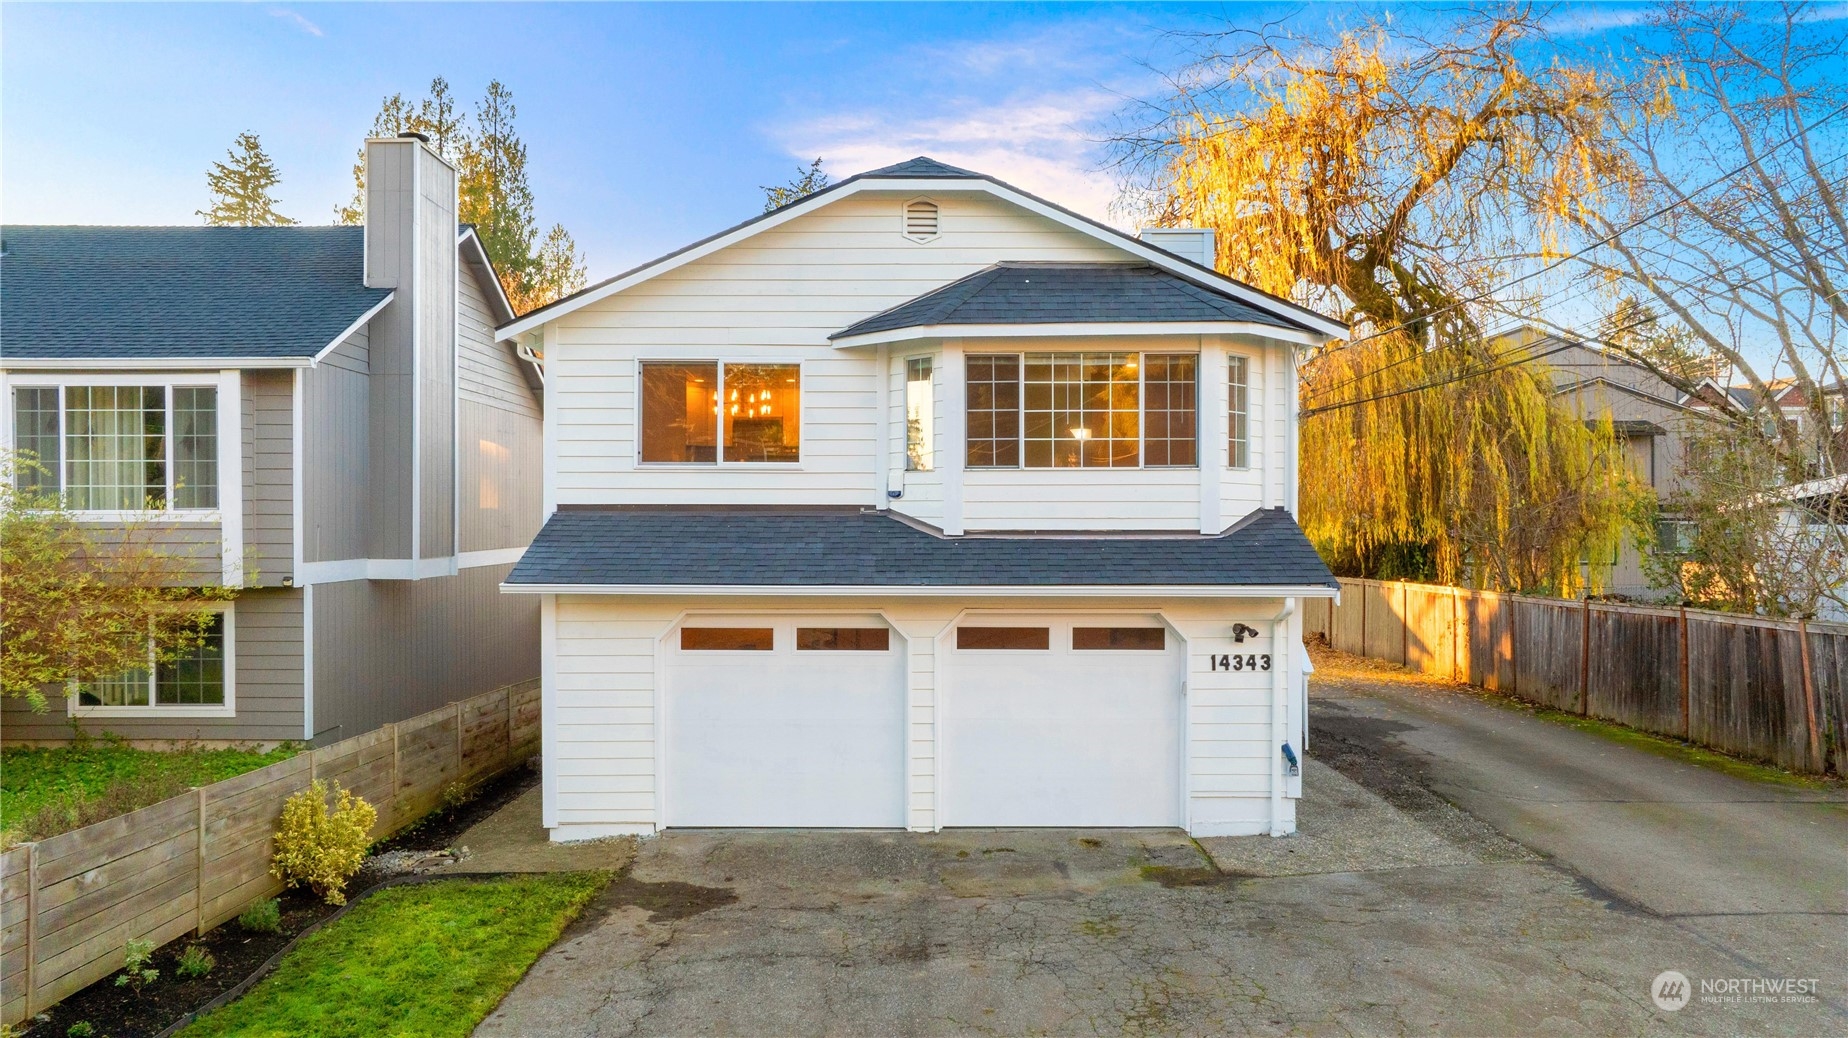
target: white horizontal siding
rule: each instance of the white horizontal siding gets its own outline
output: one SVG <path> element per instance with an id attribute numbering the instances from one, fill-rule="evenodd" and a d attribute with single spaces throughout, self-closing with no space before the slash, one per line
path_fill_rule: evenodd
<path id="1" fill-rule="evenodd" d="M 829 333 L 996 262 L 1013 259 L 1111 260 L 1123 254 L 1103 243 L 986 196 L 941 197 L 943 236 L 926 246 L 905 240 L 900 231 L 900 196 L 848 198 L 560 318 L 548 356 L 549 402 L 556 419 L 556 499 L 559 503 L 810 504 L 878 504 L 885 474 L 877 452 L 877 360 L 874 351 L 836 351 L 827 343 Z M 754 359 L 800 360 L 804 366 L 801 464 L 775 468 L 655 467 L 636 464 L 636 363 L 638 359 Z M 929 500 L 924 479 L 916 501 Z"/>
<path id="2" fill-rule="evenodd" d="M 1193 530 L 1199 522 L 1199 473 L 1195 468 L 1088 469 L 970 469 L 963 476 L 964 524 L 966 530 L 1092 530 L 1122 528 L 1177 530 Z"/>

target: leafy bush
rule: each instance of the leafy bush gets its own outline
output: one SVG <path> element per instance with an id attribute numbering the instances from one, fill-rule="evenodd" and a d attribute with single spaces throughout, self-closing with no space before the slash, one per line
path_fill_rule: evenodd
<path id="1" fill-rule="evenodd" d="M 293 886 L 306 886 L 330 905 L 345 905 L 344 887 L 363 863 L 377 811 L 370 804 L 344 788 L 334 787 L 337 799 L 331 811 L 328 804 L 329 786 L 318 779 L 307 789 L 294 794 L 285 803 L 276 834 L 272 874 Z"/>
<path id="2" fill-rule="evenodd" d="M 215 958 L 204 947 L 195 944 L 186 948 L 179 957 L 175 972 L 180 977 L 187 979 L 194 979 L 206 976 L 216 967 Z"/>
<path id="3" fill-rule="evenodd" d="M 93 1038 L 96 1032 L 94 1026 L 87 1021 L 77 1021 L 69 1026 L 66 1032 L 67 1038 Z"/>
<path id="4" fill-rule="evenodd" d="M 257 933 L 275 933 L 281 930 L 281 918 L 279 901 L 275 897 L 254 902 L 239 915 L 237 921 L 240 926 L 247 931 Z"/>
<path id="5" fill-rule="evenodd" d="M 142 939 L 130 939 L 125 946 L 124 971 L 115 978 L 116 987 L 130 987 L 138 997 L 145 985 L 158 978 L 160 972 L 149 965 L 155 948 L 153 941 Z"/>

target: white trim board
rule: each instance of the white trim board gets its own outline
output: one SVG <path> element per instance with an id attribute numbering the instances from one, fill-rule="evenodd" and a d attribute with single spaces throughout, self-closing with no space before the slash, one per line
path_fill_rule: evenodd
<path id="1" fill-rule="evenodd" d="M 1250 322 L 1227 321 L 1207 322 L 1161 322 L 1004 324 L 953 324 L 903 327 L 884 331 L 864 333 L 832 340 L 834 349 L 848 349 L 883 344 L 950 337 L 1002 339 L 1052 337 L 1064 338 L 1097 337 L 1121 338 L 1128 337 L 1190 335 L 1249 335 L 1293 343 L 1314 345 L 1326 340 L 1310 332 Z"/>
<path id="2" fill-rule="evenodd" d="M 1349 334 L 1347 326 L 1202 267 L 1032 195 L 986 177 L 955 177 L 951 178 L 853 178 L 764 216 L 644 265 L 500 327 L 496 333 L 503 341 L 787 222 L 814 209 L 863 193 L 877 192 L 901 195 L 980 193 L 994 196 L 1062 225 L 1108 243 L 1152 265 L 1308 327 L 1306 343 L 1314 346 Z"/>
<path id="3" fill-rule="evenodd" d="M 1114 597 L 1272 599 L 1289 597 L 1338 598 L 1339 590 L 1325 586 L 1192 585 L 998 585 L 630 585 L 608 584 L 514 584 L 502 582 L 499 589 L 508 593 L 701 597 L 708 596 L 854 597 L 859 596 L 900 597 L 1096 598 Z"/>

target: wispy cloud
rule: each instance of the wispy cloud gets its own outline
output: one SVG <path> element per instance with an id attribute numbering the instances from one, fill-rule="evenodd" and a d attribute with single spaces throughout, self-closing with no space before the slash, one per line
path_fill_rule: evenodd
<path id="1" fill-rule="evenodd" d="M 1594 35 L 1613 30 L 1628 28 L 1642 24 L 1651 16 L 1651 9 L 1643 6 L 1615 5 L 1571 5 L 1559 9 L 1546 23 L 1547 29 L 1556 36 L 1565 37 Z"/>
<path id="2" fill-rule="evenodd" d="M 836 178 L 923 155 L 988 174 L 1100 220 L 1110 220 L 1119 191 L 1113 176 L 1100 171 L 1106 157 L 1098 140 L 1129 94 L 1144 85 L 1120 82 L 1124 65 L 1121 50 L 1130 37 L 1127 23 L 1088 21 L 1057 26 L 1010 38 L 920 46 L 887 67 L 930 70 L 911 90 L 899 89 L 876 104 L 862 103 L 775 127 L 769 135 L 795 159 L 822 155 Z M 1119 81 L 1099 82 L 1099 70 L 1110 67 Z M 947 82 L 956 86 L 947 97 L 940 93 Z"/>
<path id="3" fill-rule="evenodd" d="M 320 27 L 296 11 L 285 8 L 275 7 L 269 9 L 269 15 L 292 25 L 304 32 L 317 37 L 324 37 L 325 33 Z"/>

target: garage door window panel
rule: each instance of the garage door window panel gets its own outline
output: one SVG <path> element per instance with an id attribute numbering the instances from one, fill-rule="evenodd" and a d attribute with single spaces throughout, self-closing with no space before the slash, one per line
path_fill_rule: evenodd
<path id="1" fill-rule="evenodd" d="M 774 628 L 742 628 L 682 627 L 680 634 L 680 648 L 685 651 L 761 651 L 766 652 L 774 650 Z"/>
<path id="2" fill-rule="evenodd" d="M 890 631 L 885 628 L 840 628 L 798 627 L 796 634 L 796 647 L 798 651 L 884 652 L 890 648 Z"/>
<path id="3" fill-rule="evenodd" d="M 1072 633 L 1072 649 L 1084 651 L 1162 651 L 1166 649 L 1165 629 L 1141 627 L 1074 627 Z"/>
<path id="4" fill-rule="evenodd" d="M 1050 629 L 1046 627 L 958 627 L 957 632 L 957 649 L 962 650 L 1048 650 L 1050 646 Z"/>

